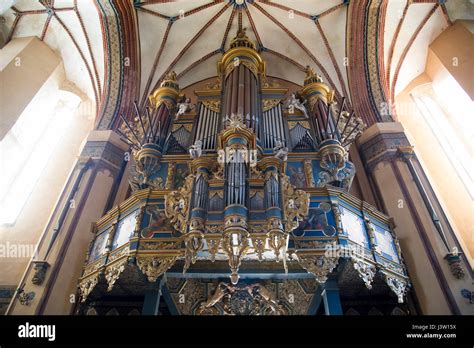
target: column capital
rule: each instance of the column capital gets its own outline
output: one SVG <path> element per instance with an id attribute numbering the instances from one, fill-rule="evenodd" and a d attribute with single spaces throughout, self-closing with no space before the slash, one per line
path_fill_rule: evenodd
<path id="1" fill-rule="evenodd" d="M 284 172 L 283 168 L 285 163 L 281 160 L 280 159 L 273 156 L 269 157 L 266 157 L 259 161 L 258 165 L 261 170 L 263 171 L 267 171 L 267 170 L 272 168 L 272 167 L 280 171 L 280 172 Z"/>
<path id="2" fill-rule="evenodd" d="M 128 151 L 128 145 L 122 141 L 119 135 L 113 131 L 109 130 L 95 130 L 90 132 L 85 145 L 79 157 L 79 162 L 85 162 L 90 159 L 95 160 L 104 160 L 116 167 L 120 167 L 123 161 L 124 152 Z"/>
<path id="3" fill-rule="evenodd" d="M 364 131 L 360 137 L 358 143 L 361 154 L 370 170 L 376 167 L 377 164 L 384 161 L 389 162 L 394 160 L 400 157 L 400 155 L 406 156 L 413 153 L 413 147 L 410 143 L 401 124 L 397 122 L 386 122 L 382 123 L 376 123 Z"/>
<path id="4" fill-rule="evenodd" d="M 213 167 L 215 167 L 216 163 L 214 157 L 199 157 L 197 158 L 192 160 L 190 164 L 192 172 L 192 173 L 196 173 L 200 168 L 205 169 L 209 172 L 211 172 Z"/>

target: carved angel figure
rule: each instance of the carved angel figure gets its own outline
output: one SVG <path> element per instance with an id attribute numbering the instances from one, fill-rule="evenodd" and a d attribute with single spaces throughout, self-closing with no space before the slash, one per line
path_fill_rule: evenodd
<path id="1" fill-rule="evenodd" d="M 189 148 L 189 152 L 192 158 L 194 159 L 199 158 L 202 154 L 202 141 L 200 140 L 196 140 L 195 144 L 191 145 Z"/>
<path id="2" fill-rule="evenodd" d="M 177 111 L 175 119 L 178 119 L 179 116 L 182 115 L 187 112 L 191 111 L 196 106 L 193 104 L 191 104 L 191 99 L 189 98 L 187 98 L 183 101 L 185 102 L 178 103 L 178 111 Z"/>
<path id="3" fill-rule="evenodd" d="M 288 149 L 284 144 L 284 143 L 280 141 L 276 141 L 276 145 L 273 149 L 274 153 L 275 153 L 275 157 L 283 161 L 287 161 L 288 153 Z"/>
<path id="4" fill-rule="evenodd" d="M 292 93 L 288 101 L 287 100 L 287 104 L 286 108 L 289 109 L 290 109 L 290 113 L 293 113 L 294 109 L 298 109 L 298 110 L 302 111 L 306 118 L 309 118 L 305 105 L 306 101 L 302 102 L 299 100 L 296 94 L 297 93 Z"/>

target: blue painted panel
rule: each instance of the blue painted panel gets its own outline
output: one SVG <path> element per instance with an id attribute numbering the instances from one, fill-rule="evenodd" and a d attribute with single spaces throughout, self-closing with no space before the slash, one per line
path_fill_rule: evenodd
<path id="1" fill-rule="evenodd" d="M 256 221 L 265 220 L 266 218 L 266 214 L 265 212 L 261 212 L 255 213 L 257 212 L 251 212 L 249 215 L 251 221 Z"/>
<path id="2" fill-rule="evenodd" d="M 223 213 L 210 213 L 209 211 L 207 218 L 208 221 L 219 221 L 223 220 Z"/>
<path id="3" fill-rule="evenodd" d="M 310 206 L 309 212 L 307 218 L 302 221 L 299 226 L 297 230 L 293 232 L 294 235 L 301 236 L 321 236 L 332 237 L 338 234 L 334 225 L 334 220 L 332 216 L 331 207 L 330 203 L 324 202 L 312 202 Z"/>

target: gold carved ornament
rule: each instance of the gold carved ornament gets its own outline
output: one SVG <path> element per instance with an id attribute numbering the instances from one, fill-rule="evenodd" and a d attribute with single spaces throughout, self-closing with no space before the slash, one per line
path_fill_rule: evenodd
<path id="1" fill-rule="evenodd" d="M 215 262 L 215 258 L 219 250 L 219 249 L 221 242 L 221 237 L 210 237 L 206 236 L 205 238 L 207 246 L 208 251 L 210 254 L 210 258 L 211 262 Z"/>
<path id="2" fill-rule="evenodd" d="M 281 99 L 263 99 L 262 102 L 262 112 L 268 111 L 269 110 L 277 106 L 281 101 Z"/>
<path id="3" fill-rule="evenodd" d="M 169 71 L 165 76 L 158 89 L 155 90 L 149 97 L 149 101 L 150 105 L 153 109 L 157 109 L 161 104 L 165 104 L 170 112 L 175 112 L 176 103 L 180 95 L 180 90 L 179 85 L 177 81 L 177 74 L 173 71 Z"/>
<path id="4" fill-rule="evenodd" d="M 209 90 L 220 90 L 221 88 L 221 80 L 218 76 L 215 82 L 210 82 L 206 84 L 206 89 Z"/>
<path id="5" fill-rule="evenodd" d="M 324 255 L 308 255 L 306 254 L 300 255 L 297 253 L 298 257 L 298 261 L 300 265 L 310 273 L 314 275 L 316 279 L 319 283 L 325 283 L 329 275 L 337 265 L 339 258 L 337 257 L 328 257 Z"/>
<path id="6" fill-rule="evenodd" d="M 251 236 L 252 245 L 256 254 L 258 255 L 258 259 L 260 263 L 261 262 L 263 261 L 263 255 L 265 251 L 265 247 L 267 243 L 268 236 L 264 233 L 252 233 Z"/>
<path id="7" fill-rule="evenodd" d="M 310 126 L 308 121 L 290 121 L 289 120 L 288 125 L 289 130 L 292 130 L 295 126 L 299 124 L 301 126 L 306 129 L 310 130 Z"/>
<path id="8" fill-rule="evenodd" d="M 214 112 L 219 113 L 220 111 L 220 104 L 221 106 L 220 100 L 203 100 L 202 103 L 205 107 Z"/>
<path id="9" fill-rule="evenodd" d="M 189 209 L 190 205 L 190 199 L 194 181 L 195 176 L 191 174 L 186 177 L 185 184 L 178 190 L 172 192 L 165 196 L 165 211 L 166 217 L 170 219 L 170 223 L 175 229 L 183 234 L 186 233 Z"/>
<path id="10" fill-rule="evenodd" d="M 98 284 L 99 280 L 99 273 L 97 273 L 92 276 L 82 280 L 79 285 L 79 289 L 82 297 L 81 302 L 85 302 L 85 301 L 96 285 Z"/>
<path id="11" fill-rule="evenodd" d="M 168 166 L 167 179 L 166 177 L 165 189 L 168 190 L 172 189 L 173 187 L 173 182 L 174 176 L 176 173 L 176 163 L 174 162 L 169 162 Z"/>
<path id="12" fill-rule="evenodd" d="M 106 271 L 105 272 L 105 278 L 107 282 L 108 286 L 107 291 L 111 291 L 112 290 L 115 283 L 119 278 L 121 274 L 125 269 L 126 265 L 128 261 L 126 257 L 124 259 L 119 262 L 118 262 L 111 266 L 107 267 Z"/>
<path id="13" fill-rule="evenodd" d="M 285 222 L 285 231 L 289 233 L 290 232 L 295 229 L 308 213 L 309 209 L 310 195 L 303 190 L 297 189 L 291 184 L 287 175 L 281 175 L 281 182 L 283 197 L 283 207 Z"/>
<path id="14" fill-rule="evenodd" d="M 190 123 L 174 123 L 172 127 L 172 132 L 174 132 L 180 129 L 181 128 L 183 128 L 190 133 L 192 132 L 193 125 Z"/>
<path id="15" fill-rule="evenodd" d="M 155 256 L 149 256 L 145 257 L 137 257 L 137 265 L 140 270 L 146 275 L 149 282 L 154 282 L 170 268 L 174 265 L 178 257 L 179 256 L 161 256 L 163 257 Z"/>
<path id="16" fill-rule="evenodd" d="M 304 170 L 308 187 L 314 187 L 316 186 L 313 173 L 312 160 L 307 159 L 307 160 L 304 161 Z"/>
<path id="17" fill-rule="evenodd" d="M 279 83 L 274 81 L 270 82 L 267 77 L 266 75 L 262 75 L 261 82 L 261 86 L 263 89 L 274 88 L 281 87 Z"/>

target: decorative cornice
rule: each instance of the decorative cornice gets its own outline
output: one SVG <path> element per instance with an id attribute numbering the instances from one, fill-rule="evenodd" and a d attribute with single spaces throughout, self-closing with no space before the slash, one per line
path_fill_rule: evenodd
<path id="1" fill-rule="evenodd" d="M 119 112 L 125 115 L 131 114 L 133 102 L 138 96 L 138 86 L 140 66 L 139 65 L 139 55 L 138 48 L 136 44 L 138 36 L 137 22 L 136 13 L 131 2 L 127 1 L 113 0 L 97 0 L 95 3 L 98 9 L 101 24 L 103 31 L 105 71 L 103 94 L 100 103 L 100 108 L 97 117 L 97 129 L 115 129 L 120 125 L 119 116 Z"/>
<path id="2" fill-rule="evenodd" d="M 362 0 L 350 2 L 348 10 L 347 37 L 347 52 L 350 52 L 347 70 L 350 90 L 355 113 L 363 118 L 364 122 L 369 126 L 377 122 L 391 121 L 391 117 L 388 111 L 385 115 L 385 110 L 389 110 L 388 103 L 380 78 L 379 63 L 381 59 L 384 59 L 384 55 L 381 49 L 379 30 L 382 20 L 381 6 L 384 3 L 380 0 Z"/>
<path id="3" fill-rule="evenodd" d="M 410 148 L 410 144 L 404 132 L 397 133 L 384 133 L 378 134 L 367 141 L 360 146 L 360 151 L 365 163 L 370 170 L 376 167 L 378 163 L 385 161 L 389 162 L 399 157 L 400 149 L 405 149 Z"/>

